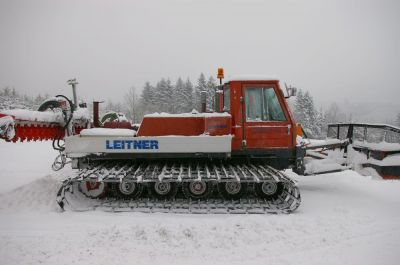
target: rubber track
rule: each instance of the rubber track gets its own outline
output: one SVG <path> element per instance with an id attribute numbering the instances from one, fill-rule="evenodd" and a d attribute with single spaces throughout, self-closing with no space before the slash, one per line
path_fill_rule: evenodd
<path id="1" fill-rule="evenodd" d="M 183 163 L 177 162 L 139 162 L 117 163 L 111 161 L 92 165 L 83 170 L 78 171 L 76 175 L 64 181 L 57 195 L 57 201 L 61 208 L 65 210 L 81 211 L 96 210 L 122 212 L 126 211 L 141 212 L 201 213 L 240 213 L 244 214 L 257 213 L 290 213 L 296 210 L 301 202 L 300 192 L 294 181 L 282 172 L 264 164 L 234 163 L 236 164 L 217 162 L 198 163 L 188 162 Z M 159 181 L 182 183 L 197 180 L 209 181 L 215 183 L 234 181 L 238 181 L 246 183 L 279 182 L 283 183 L 283 192 L 273 200 L 268 200 L 257 198 L 252 194 L 247 194 L 239 200 L 225 200 L 218 198 L 213 198 L 201 200 L 194 200 L 179 198 L 167 201 L 150 198 L 142 198 L 127 200 L 109 197 L 102 199 L 89 199 L 78 190 L 79 182 L 95 179 L 108 183 L 118 183 L 122 181 L 142 183 L 148 183 Z"/>

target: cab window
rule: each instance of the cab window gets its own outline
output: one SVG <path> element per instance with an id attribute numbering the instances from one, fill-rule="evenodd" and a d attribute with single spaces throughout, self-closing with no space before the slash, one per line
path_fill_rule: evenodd
<path id="1" fill-rule="evenodd" d="M 245 90 L 246 116 L 246 121 L 287 121 L 283 111 L 276 94 L 272 87 L 250 87 Z"/>
<path id="2" fill-rule="evenodd" d="M 223 90 L 224 95 L 223 96 L 223 111 L 226 112 L 230 112 L 230 88 L 229 86 L 225 86 Z"/>

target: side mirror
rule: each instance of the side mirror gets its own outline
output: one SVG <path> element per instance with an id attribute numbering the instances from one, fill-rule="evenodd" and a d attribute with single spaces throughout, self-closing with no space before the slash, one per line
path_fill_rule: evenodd
<path id="1" fill-rule="evenodd" d="M 286 92 L 287 90 L 287 96 L 285 96 L 286 99 L 292 97 L 292 96 L 296 96 L 297 92 L 297 88 L 295 87 L 289 86 L 289 88 L 285 82 Z"/>

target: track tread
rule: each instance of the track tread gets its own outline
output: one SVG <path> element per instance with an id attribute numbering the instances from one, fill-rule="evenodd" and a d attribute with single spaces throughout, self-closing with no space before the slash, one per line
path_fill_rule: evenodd
<path id="1" fill-rule="evenodd" d="M 265 164 L 236 163 L 185 162 L 181 163 L 175 162 L 133 162 L 117 162 L 96 163 L 80 171 L 74 176 L 64 181 L 57 197 L 58 202 L 70 210 L 80 210 L 80 207 L 70 207 L 78 202 L 90 205 L 87 210 L 99 209 L 115 211 L 197 213 L 290 213 L 297 209 L 301 202 L 300 192 L 294 181 L 283 173 Z M 157 181 L 177 183 L 181 185 L 194 180 L 203 180 L 212 185 L 229 181 L 239 181 L 251 185 L 268 181 L 280 182 L 283 188 L 281 194 L 268 199 L 246 194 L 240 199 L 234 199 L 230 200 L 211 197 L 207 199 L 188 199 L 178 198 L 158 199 L 154 197 L 154 193 L 150 191 L 151 198 L 137 198 L 133 199 L 108 197 L 104 199 L 93 200 L 82 196 L 77 196 L 73 185 L 97 176 L 99 181 L 103 181 L 114 185 L 122 181 L 152 184 Z"/>

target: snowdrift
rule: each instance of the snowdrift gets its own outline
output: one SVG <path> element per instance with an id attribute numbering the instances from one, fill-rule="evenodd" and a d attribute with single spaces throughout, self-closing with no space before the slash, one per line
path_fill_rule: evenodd
<path id="1" fill-rule="evenodd" d="M 0 202 L 1 200 L 0 209 L 2 211 L 15 211 L 17 212 L 26 210 L 35 211 L 47 212 L 52 211 L 59 211 L 58 206 L 55 200 L 55 195 L 60 186 L 60 180 L 54 176 L 49 175 L 24 185 L 4 194 L 0 194 Z"/>

